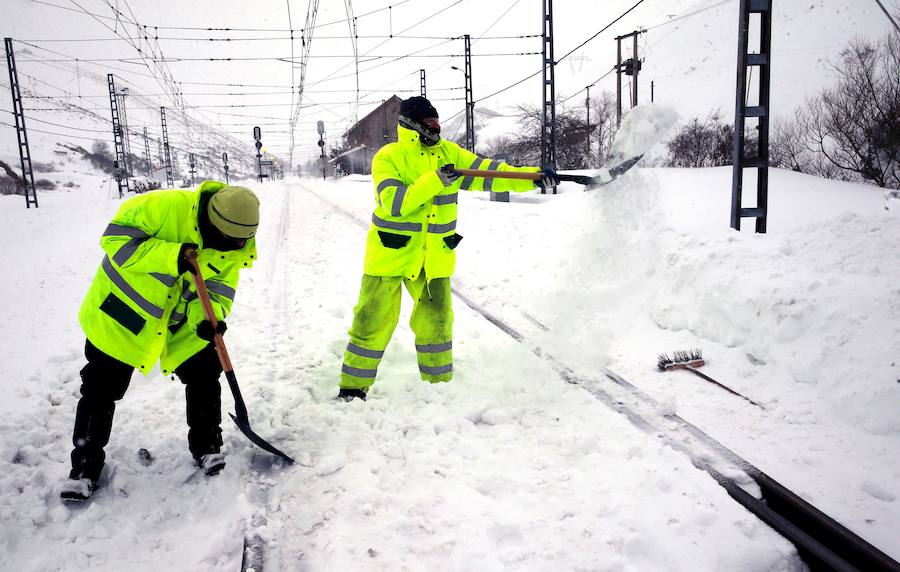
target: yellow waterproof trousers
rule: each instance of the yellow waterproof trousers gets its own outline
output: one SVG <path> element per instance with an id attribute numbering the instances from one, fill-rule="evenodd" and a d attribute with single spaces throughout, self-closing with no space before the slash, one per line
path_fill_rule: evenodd
<path id="1" fill-rule="evenodd" d="M 414 300 L 414 306 L 409 325 L 414 332 L 420 373 L 423 380 L 431 382 L 443 382 L 452 380 L 452 316 L 450 278 L 436 278 L 427 283 L 423 270 L 415 281 L 401 277 L 363 276 L 358 303 L 354 310 L 354 320 L 349 332 L 350 340 L 345 352 L 342 368 L 340 387 L 366 389 L 374 383 L 378 366 L 399 320 L 402 282 Z"/>

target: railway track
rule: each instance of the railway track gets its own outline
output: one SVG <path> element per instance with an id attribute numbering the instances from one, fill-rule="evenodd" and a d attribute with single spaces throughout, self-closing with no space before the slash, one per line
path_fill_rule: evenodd
<path id="1" fill-rule="evenodd" d="M 511 338 L 525 346 L 533 353 L 550 364 L 564 382 L 582 387 L 596 399 L 620 414 L 638 428 L 676 450 L 688 456 L 694 466 L 710 475 L 730 496 L 794 545 L 803 561 L 814 571 L 867 572 L 900 572 L 900 564 L 734 452 L 699 428 L 675 414 L 660 414 L 656 400 L 620 376 L 605 368 L 598 377 L 580 375 L 540 347 L 529 343 L 527 338 L 454 286 L 453 294 L 470 308 Z M 367 230 L 369 224 L 310 189 L 306 190 Z"/>

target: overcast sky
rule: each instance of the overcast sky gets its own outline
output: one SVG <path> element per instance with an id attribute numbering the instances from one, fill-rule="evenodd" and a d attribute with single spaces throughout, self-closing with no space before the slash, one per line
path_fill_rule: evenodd
<path id="1" fill-rule="evenodd" d="M 85 60 L 115 57 L 131 61 L 80 62 L 78 68 L 104 74 L 110 71 L 127 80 L 135 93 L 162 94 L 162 90 L 134 49 L 115 34 L 136 36 L 135 26 L 114 21 L 115 9 L 142 24 L 168 61 L 168 70 L 181 85 L 192 114 L 221 124 L 223 128 L 245 139 L 255 123 L 262 126 L 268 150 L 285 157 L 289 140 L 288 123 L 297 100 L 290 87 L 300 85 L 303 30 L 309 2 L 298 0 L 266 0 L 231 2 L 220 0 L 3 0 L 2 33 Z M 321 1 L 310 45 L 302 105 L 295 133 L 299 160 L 317 153 L 315 121 L 324 120 L 329 139 L 336 140 L 350 125 L 355 112 L 360 118 L 393 92 L 403 97 L 419 93 L 419 68 L 426 69 L 428 94 L 445 119 L 463 110 L 463 73 L 450 67 L 463 67 L 463 40 L 442 39 L 465 34 L 472 36 L 474 95 L 477 100 L 541 69 L 541 55 L 499 55 L 541 51 L 541 38 L 516 38 L 541 33 L 542 0 L 353 0 L 358 37 L 360 98 L 356 109 L 356 76 L 345 2 Z M 680 26 L 667 24 L 686 16 L 696 22 L 717 12 L 688 16 L 699 8 L 712 7 L 722 11 L 727 30 L 726 62 L 733 62 L 737 0 L 646 0 L 618 23 L 557 66 L 557 94 L 563 96 L 577 92 L 608 70 L 615 61 L 615 36 L 643 26 L 652 32 L 641 37 L 641 53 L 652 51 L 652 39 L 670 36 Z M 557 1 L 553 4 L 557 59 L 581 43 L 633 5 L 636 0 Z M 521 103 L 540 105 L 540 74 L 478 105 L 494 109 Z M 886 30 L 887 22 L 871 0 L 858 0 L 864 18 L 842 33 Z M 157 110 L 129 109 L 129 121 L 135 125 L 146 112 L 146 122 L 154 124 Z M 75 88 L 75 74 L 49 69 L 56 81 Z M 725 64 L 714 72 L 726 85 L 733 85 L 734 70 Z M 219 31 L 167 29 L 171 27 L 251 28 L 255 31 Z M 227 58 L 246 58 L 239 61 L 184 61 L 189 58 Z M 614 76 L 608 77 L 598 88 L 614 90 Z M 33 69 L 51 66 L 25 61 L 19 67 Z M 33 51 L 42 58 L 62 58 L 48 52 Z M 809 5 L 829 6 L 822 0 L 810 0 Z M 201 85 L 233 83 L 252 87 Z M 70 70 L 73 62 L 54 62 Z M 158 105 L 172 105 L 160 96 Z M 145 50 L 149 43 L 136 41 Z"/>

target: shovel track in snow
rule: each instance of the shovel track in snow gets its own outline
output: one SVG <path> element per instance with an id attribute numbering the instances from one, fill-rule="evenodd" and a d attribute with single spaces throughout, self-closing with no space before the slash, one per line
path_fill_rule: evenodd
<path id="1" fill-rule="evenodd" d="M 470 298 L 456 287 L 452 287 L 453 294 L 470 308 L 511 338 L 525 346 L 551 366 L 565 382 L 582 387 L 596 399 L 623 416 L 636 427 L 660 440 L 670 447 L 688 456 L 694 466 L 710 475 L 731 497 L 793 544 L 804 561 L 812 570 L 900 572 L 900 565 L 884 553 L 809 503 L 694 425 L 675 414 L 661 414 L 656 400 L 620 376 L 604 367 L 599 378 L 580 375 L 540 347 L 530 344 L 525 336 Z M 305 186 L 306 191 L 320 199 L 364 229 L 368 229 L 369 224 Z"/>

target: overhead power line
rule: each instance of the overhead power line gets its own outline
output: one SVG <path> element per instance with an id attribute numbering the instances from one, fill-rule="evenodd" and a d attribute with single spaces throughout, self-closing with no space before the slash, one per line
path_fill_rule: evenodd
<path id="1" fill-rule="evenodd" d="M 160 63 L 202 62 L 278 61 L 284 63 L 298 63 L 298 59 L 291 56 L 254 56 L 250 57 L 172 57 L 156 60 Z M 143 62 L 144 58 L 139 57 L 131 58 L 72 58 L 45 59 L 33 58 L 19 60 L 26 62 L 79 62 L 86 63 L 115 62 L 126 63 Z M 367 56 L 365 62 L 376 61 L 387 58 L 391 58 L 395 61 L 408 58 L 444 58 L 463 57 L 463 54 L 379 54 Z M 478 57 L 503 57 L 541 54 L 541 52 L 502 52 L 500 53 L 479 53 Z M 309 56 L 314 59 L 349 59 L 354 57 L 353 55 L 337 54 L 322 54 L 315 56 Z"/>
<path id="2" fill-rule="evenodd" d="M 251 28 L 229 27 L 199 27 L 155 25 L 144 25 L 132 20 L 127 22 L 133 25 L 138 25 L 146 29 L 163 30 L 200 31 L 257 32 L 276 32 L 289 33 L 291 29 L 277 28 Z M 68 11 L 79 13 L 110 21 L 117 21 L 117 18 L 94 13 L 85 9 L 80 6 L 76 9 L 40 0 L 29 0 L 34 3 Z M 363 18 L 407 3 L 412 0 L 400 0 L 402 1 L 355 16 L 357 18 Z M 308 29 L 320 28 L 345 23 L 347 19 L 341 19 L 312 26 Z"/>
<path id="3" fill-rule="evenodd" d="M 897 31 L 900 32 L 900 26 L 893 17 L 890 13 L 885 7 L 881 0 L 875 0 L 878 5 L 892 24 Z"/>

